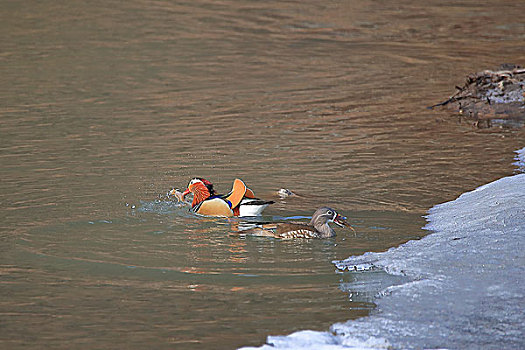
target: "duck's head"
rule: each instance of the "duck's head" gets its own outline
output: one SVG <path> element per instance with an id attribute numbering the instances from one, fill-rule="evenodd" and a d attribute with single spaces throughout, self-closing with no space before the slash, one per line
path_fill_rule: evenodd
<path id="1" fill-rule="evenodd" d="M 328 226 L 328 223 L 333 222 L 337 225 L 341 227 L 347 227 L 355 232 L 355 231 L 346 220 L 347 218 L 337 213 L 334 209 L 327 207 L 321 207 L 315 211 L 310 222 L 310 226 L 311 225 L 318 229 L 324 226 Z"/>
<path id="2" fill-rule="evenodd" d="M 177 195 L 177 191 L 175 189 L 170 191 L 169 195 L 176 195 L 179 200 L 183 201 L 186 195 L 187 195 L 191 192 L 194 196 L 193 201 L 193 205 L 197 204 L 203 201 L 211 196 L 215 194 L 215 190 L 213 188 L 213 184 L 209 181 L 203 178 L 193 178 L 189 183 L 187 189 L 183 192 Z"/>

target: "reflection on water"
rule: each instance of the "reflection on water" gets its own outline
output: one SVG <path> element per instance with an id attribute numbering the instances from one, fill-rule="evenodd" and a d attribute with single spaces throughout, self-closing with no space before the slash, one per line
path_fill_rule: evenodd
<path id="1" fill-rule="evenodd" d="M 2 292 L 0 341 L 5 348 L 121 348 L 225 348 L 260 343 L 269 334 L 289 333 L 298 329 L 325 329 L 332 323 L 366 315 L 373 305 L 349 299 L 339 288 L 340 278 L 330 261 L 370 251 L 383 250 L 424 234 L 422 216 L 429 207 L 513 171 L 513 151 L 523 147 L 524 130 L 480 130 L 424 108 L 448 94 L 460 76 L 505 62 L 520 63 L 525 29 L 514 15 L 525 11 L 524 5 L 515 1 L 467 1 L 458 6 L 441 2 L 363 3 L 358 1 L 306 2 L 148 2 L 136 0 L 93 4 L 78 2 L 6 2 L 0 15 L 2 47 L 0 54 L 0 120 L 1 286 Z M 264 238 L 231 236 L 229 220 L 198 217 L 158 196 L 173 187 L 183 187 L 194 175 L 210 179 L 222 193 L 228 191 L 234 178 L 243 178 L 260 198 L 275 198 L 276 203 L 265 211 L 269 218 L 308 217 L 319 205 L 329 205 L 347 217 L 357 230 L 357 237 L 336 228 L 337 238 L 321 241 L 280 241 Z M 279 199 L 275 191 L 283 187 L 305 196 Z"/>

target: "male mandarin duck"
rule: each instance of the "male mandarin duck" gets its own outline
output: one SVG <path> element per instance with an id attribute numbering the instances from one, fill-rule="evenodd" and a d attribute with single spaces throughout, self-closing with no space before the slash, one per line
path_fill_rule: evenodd
<path id="1" fill-rule="evenodd" d="M 345 226 L 355 232 L 355 230 L 347 223 L 346 218 L 341 216 L 334 210 L 328 207 L 323 207 L 316 210 L 308 224 L 302 223 L 281 222 L 258 225 L 254 228 L 252 228 L 238 232 L 244 234 L 249 234 L 257 236 L 264 236 L 282 239 L 304 238 L 309 239 L 313 238 L 318 239 L 330 238 L 336 235 L 335 231 L 328 225 L 331 221 L 341 227 Z"/>
<path id="2" fill-rule="evenodd" d="M 233 185 L 232 191 L 225 195 L 220 195 L 216 193 L 211 182 L 202 178 L 195 178 L 190 181 L 187 189 L 182 193 L 178 192 L 174 189 L 169 192 L 169 195 L 175 195 L 179 201 L 183 201 L 185 196 L 191 192 L 193 194 L 192 211 L 201 215 L 229 217 L 236 216 L 255 216 L 260 215 L 265 208 L 270 204 L 275 203 L 272 201 L 267 201 L 256 198 L 252 190 L 247 187 L 241 179 L 235 179 Z"/>

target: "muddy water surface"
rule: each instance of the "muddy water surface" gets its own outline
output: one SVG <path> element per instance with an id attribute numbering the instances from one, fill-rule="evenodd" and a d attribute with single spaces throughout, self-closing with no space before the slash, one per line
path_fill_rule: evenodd
<path id="1" fill-rule="evenodd" d="M 288 2 L 214 1 L 108 1 L 5 2 L 0 13 L 0 179 L 0 262 L 1 266 L 0 343 L 4 348 L 212 349 L 261 344 L 268 334 L 286 334 L 299 329 L 327 329 L 332 323 L 366 315 L 374 308 L 372 302 L 349 298 L 339 287 L 341 279 L 330 261 L 370 251 L 381 251 L 423 235 L 424 215 L 431 205 L 455 198 L 460 193 L 513 172 L 513 151 L 524 146 L 525 136 L 523 129 L 479 129 L 444 112 L 424 109 L 450 95 L 465 75 L 507 62 L 524 64 L 525 26 L 515 15 L 525 11 L 520 1 L 406 2 L 374 1 Z M 271 219 L 310 215 L 319 205 L 330 205 L 350 218 L 358 236 L 339 229 L 337 238 L 324 241 L 288 241 L 232 236 L 228 220 L 200 218 L 160 197 L 171 187 L 184 187 L 192 176 L 208 177 L 222 193 L 229 190 L 234 177 L 242 177 L 259 196 L 278 201 L 264 213 Z M 282 186 L 305 197 L 280 200 L 274 194 Z"/>

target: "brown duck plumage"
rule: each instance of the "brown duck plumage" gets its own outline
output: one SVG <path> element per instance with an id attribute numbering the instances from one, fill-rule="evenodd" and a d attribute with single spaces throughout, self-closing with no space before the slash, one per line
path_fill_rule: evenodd
<path id="1" fill-rule="evenodd" d="M 282 239 L 304 238 L 309 239 L 320 239 L 334 237 L 336 234 L 334 230 L 329 226 L 329 222 L 333 222 L 342 227 L 346 226 L 353 230 L 353 228 L 346 222 L 346 218 L 341 216 L 333 209 L 326 207 L 322 207 L 315 212 L 308 224 L 302 223 L 292 223 L 282 222 L 258 225 L 257 227 L 242 231 L 243 234 L 272 237 Z"/>

